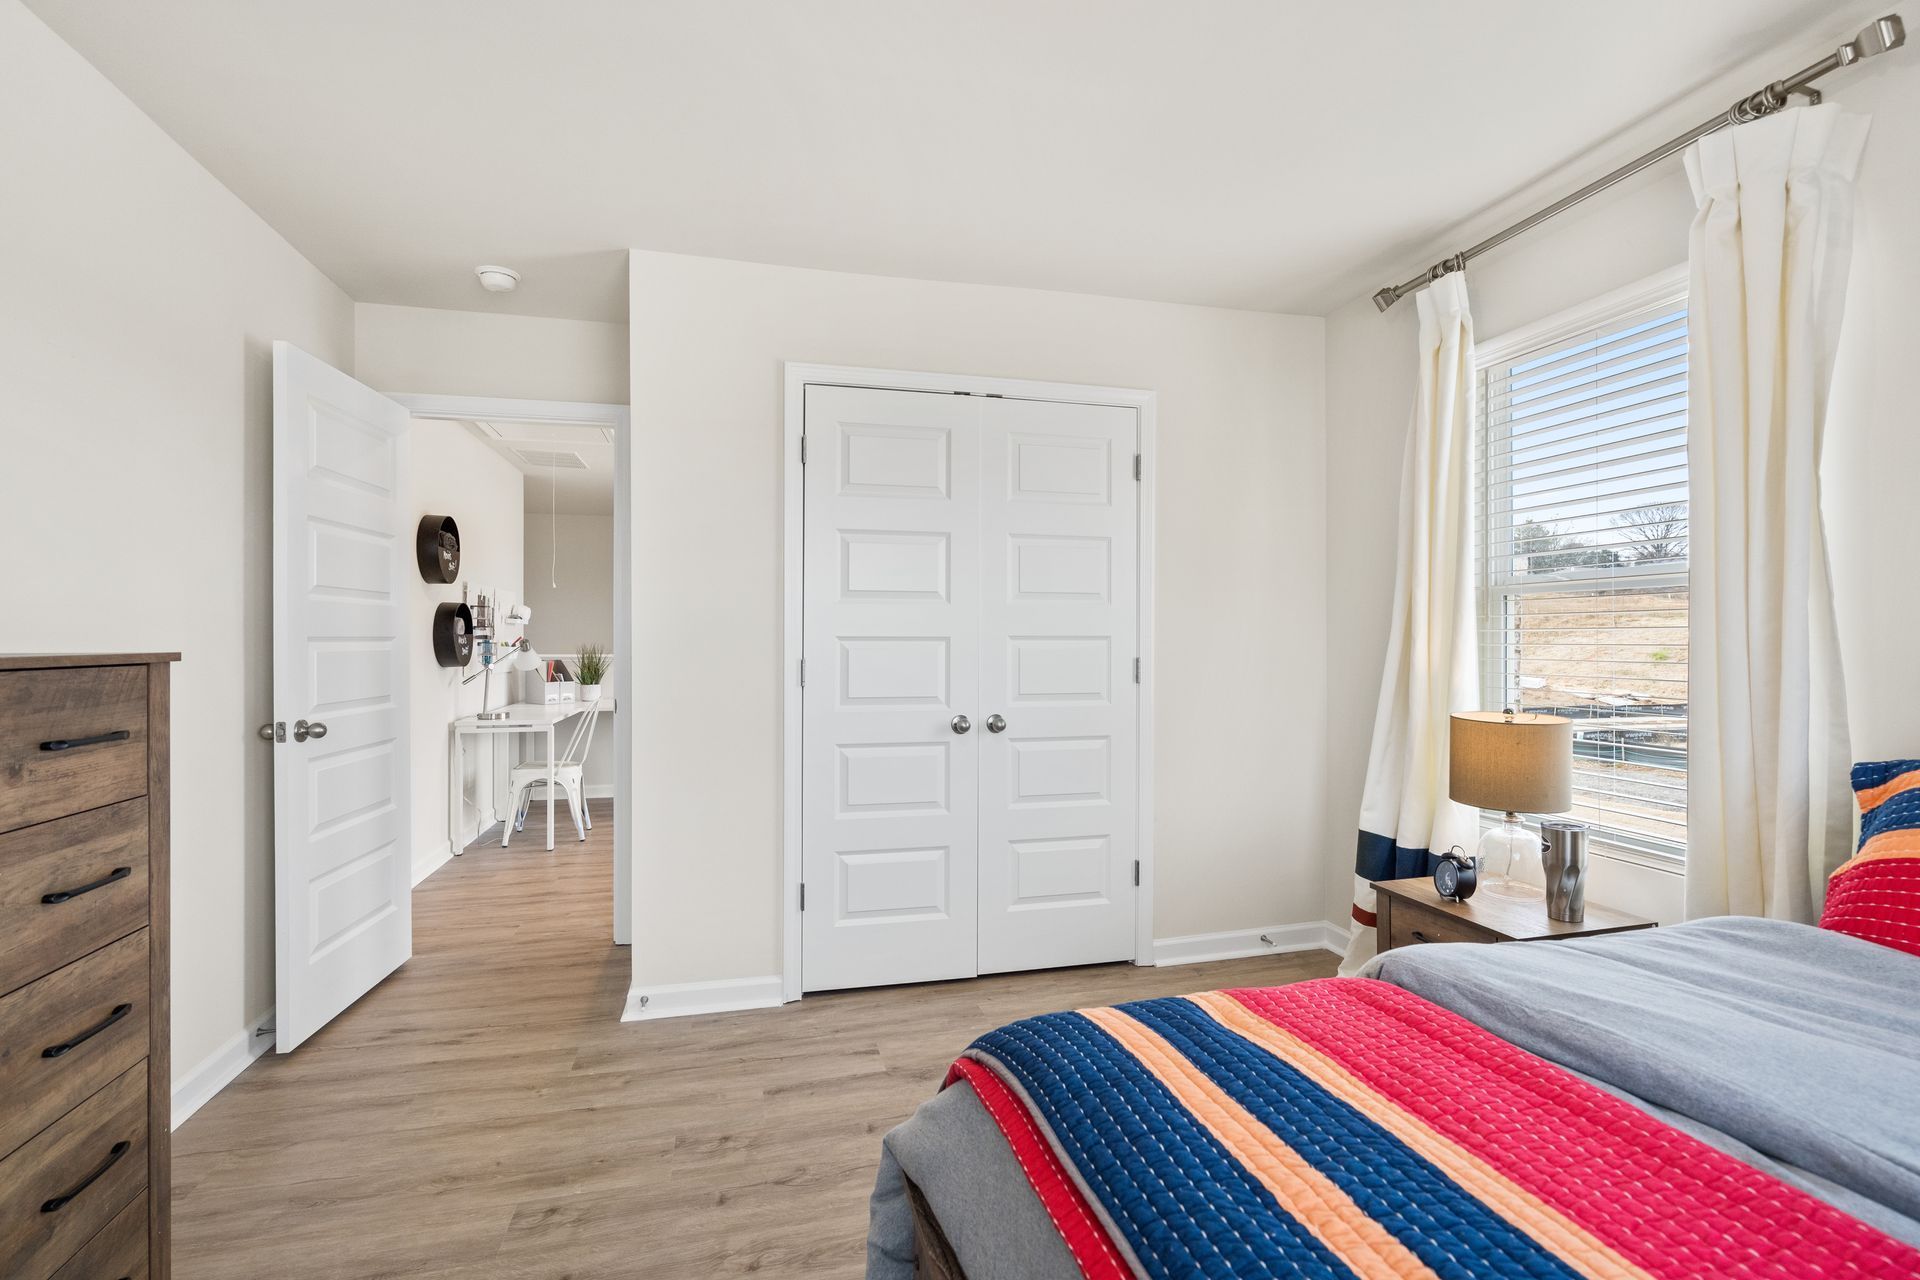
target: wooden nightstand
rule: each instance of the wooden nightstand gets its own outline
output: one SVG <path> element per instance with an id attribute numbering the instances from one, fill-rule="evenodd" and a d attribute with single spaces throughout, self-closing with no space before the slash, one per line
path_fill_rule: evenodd
<path id="1" fill-rule="evenodd" d="M 1548 940 L 1594 936 L 1656 927 L 1657 922 L 1587 902 L 1582 923 L 1564 923 L 1548 918 L 1544 899 L 1514 900 L 1488 895 L 1484 890 L 1463 903 L 1440 898 L 1429 876 L 1374 883 L 1377 894 L 1377 950 L 1381 952 L 1403 946 L 1429 942 L 1499 942 Z"/>

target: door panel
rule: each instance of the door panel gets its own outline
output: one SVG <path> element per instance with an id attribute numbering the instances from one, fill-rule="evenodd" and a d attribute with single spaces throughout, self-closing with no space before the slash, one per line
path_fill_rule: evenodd
<path id="1" fill-rule="evenodd" d="M 980 972 L 993 972 L 1127 959 L 1134 957 L 1137 687 L 1132 678 L 1137 629 L 1137 487 L 1131 475 L 1138 423 L 1133 409 L 992 398 L 983 404 L 981 440 L 981 720 L 1000 713 L 1007 727 L 979 738 Z"/>
<path id="2" fill-rule="evenodd" d="M 804 843 L 803 986 L 815 990 L 971 976 L 977 964 L 977 729 L 955 734 L 949 723 L 959 713 L 977 720 L 979 597 L 978 463 L 980 402 L 969 397 L 817 386 L 806 390 L 805 549 L 803 739 Z"/>
<path id="3" fill-rule="evenodd" d="M 411 880 L 406 589 L 411 566 L 408 513 L 401 508 L 410 421 L 404 408 L 285 343 L 274 345 L 274 715 L 286 723 L 286 739 L 275 744 L 276 1046 L 289 1052 L 411 955 Z M 324 736 L 296 736 L 298 721 L 324 723 Z"/>

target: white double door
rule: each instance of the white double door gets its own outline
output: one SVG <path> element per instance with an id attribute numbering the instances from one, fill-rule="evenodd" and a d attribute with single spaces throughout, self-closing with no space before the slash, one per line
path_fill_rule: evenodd
<path id="1" fill-rule="evenodd" d="M 1128 407 L 812 385 L 806 389 L 803 753 L 803 986 L 809 990 L 923 981 L 1133 958 L 1137 891 L 1137 413 Z"/>

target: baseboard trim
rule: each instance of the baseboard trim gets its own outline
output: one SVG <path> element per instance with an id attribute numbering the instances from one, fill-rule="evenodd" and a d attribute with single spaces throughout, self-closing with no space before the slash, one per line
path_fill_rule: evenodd
<path id="1" fill-rule="evenodd" d="M 630 988 L 622 1021 L 638 1021 L 775 1007 L 783 1003 L 783 983 L 779 974 L 760 977 L 679 984 L 635 984 Z"/>
<path id="2" fill-rule="evenodd" d="M 451 861 L 453 854 L 451 846 L 442 844 L 427 850 L 424 857 L 416 851 L 412 864 L 412 884 L 415 888 L 441 867 Z"/>
<path id="3" fill-rule="evenodd" d="M 205 1059 L 185 1074 L 173 1088 L 171 1100 L 171 1128 L 176 1130 L 257 1060 L 273 1048 L 274 1036 L 257 1033 L 274 1020 L 274 1012 L 270 1009 L 251 1020 L 247 1029 L 236 1033 Z"/>
<path id="4" fill-rule="evenodd" d="M 599 799 L 613 799 L 616 795 L 616 787 L 612 784 L 591 784 L 584 787 L 586 798 L 590 800 Z"/>
<path id="5" fill-rule="evenodd" d="M 1155 939 L 1153 963 L 1157 966 L 1171 966 L 1318 949 L 1344 953 L 1348 930 L 1332 922 L 1321 921 Z"/>

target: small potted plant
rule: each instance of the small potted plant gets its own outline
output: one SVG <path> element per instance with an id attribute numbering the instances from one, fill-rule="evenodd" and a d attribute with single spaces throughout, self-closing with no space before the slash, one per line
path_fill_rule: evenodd
<path id="1" fill-rule="evenodd" d="M 600 696 L 602 683 L 608 669 L 608 654 L 597 645 L 582 645 L 577 657 L 576 672 L 578 683 L 578 699 L 584 702 L 597 700 Z"/>

